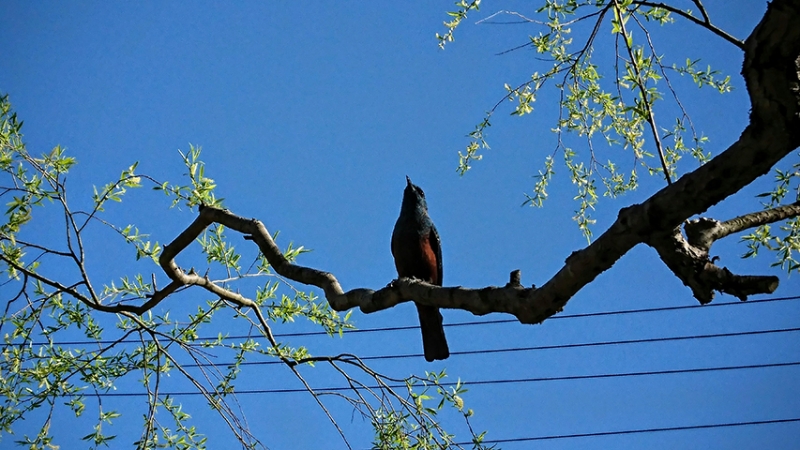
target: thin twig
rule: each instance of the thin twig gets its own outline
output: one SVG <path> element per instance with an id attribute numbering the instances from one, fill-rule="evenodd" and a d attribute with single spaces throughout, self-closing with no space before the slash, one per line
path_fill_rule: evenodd
<path id="1" fill-rule="evenodd" d="M 665 158 L 664 152 L 655 119 L 652 105 L 648 99 L 648 95 L 644 86 L 644 81 L 641 76 L 641 72 L 631 46 L 628 41 L 628 33 L 625 26 L 625 20 L 623 16 L 623 11 L 616 0 L 614 0 L 615 8 L 618 14 L 619 22 L 625 43 L 625 48 L 627 49 L 631 64 L 637 78 L 636 84 L 639 89 L 644 105 L 647 111 L 647 120 L 650 126 L 664 174 L 668 185 L 672 184 L 669 168 Z"/>
<path id="2" fill-rule="evenodd" d="M 711 24 L 703 8 L 700 13 L 703 13 L 706 20 L 701 20 L 680 9 L 664 3 L 658 2 L 653 2 L 645 0 L 634 0 L 633 4 L 659 8 L 663 9 L 680 16 L 710 31 L 726 40 L 742 50 L 744 50 L 744 41 L 737 39 L 723 30 Z"/>

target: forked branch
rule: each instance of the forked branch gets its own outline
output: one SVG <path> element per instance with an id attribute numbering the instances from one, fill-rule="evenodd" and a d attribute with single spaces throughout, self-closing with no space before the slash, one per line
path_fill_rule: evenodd
<path id="1" fill-rule="evenodd" d="M 694 2 L 699 8 L 703 18 L 699 19 L 690 13 L 668 4 L 662 2 L 644 1 L 638 1 L 636 0 L 632 3 L 639 5 L 664 9 L 704 28 L 705 28 L 741 49 L 745 49 L 745 43 L 731 35 L 725 31 L 717 27 L 710 22 L 710 19 L 701 3 L 697 1 Z"/>
<path id="2" fill-rule="evenodd" d="M 743 301 L 750 295 L 762 293 L 773 293 L 778 286 L 780 279 L 776 276 L 743 276 L 734 274 L 725 267 L 720 267 L 714 264 L 714 259 L 709 257 L 708 252 L 691 245 L 682 235 L 679 228 L 675 228 L 672 232 L 656 236 L 649 240 L 648 244 L 655 248 L 662 260 L 681 281 L 692 290 L 694 297 L 702 304 L 706 304 L 712 301 L 716 291 L 732 295 Z"/>
<path id="3" fill-rule="evenodd" d="M 722 222 L 707 218 L 701 218 L 688 221 L 684 227 L 689 244 L 702 250 L 708 252 L 715 241 L 735 233 L 800 215 L 800 201 L 791 204 L 747 214 Z"/>

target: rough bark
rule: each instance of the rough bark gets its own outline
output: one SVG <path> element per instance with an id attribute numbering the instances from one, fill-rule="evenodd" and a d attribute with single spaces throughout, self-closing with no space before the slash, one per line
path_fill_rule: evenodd
<path id="1" fill-rule="evenodd" d="M 687 238 L 690 244 L 707 253 L 715 241 L 735 233 L 755 227 L 772 223 L 800 215 L 800 201 L 792 204 L 747 214 L 722 222 L 707 218 L 701 218 L 689 220 L 684 227 Z"/>
<path id="2" fill-rule="evenodd" d="M 692 245 L 685 239 L 678 228 L 653 238 L 647 243 L 656 249 L 662 260 L 679 279 L 692 290 L 694 296 L 700 303 L 705 304 L 711 302 L 714 297 L 714 290 L 732 295 L 744 301 L 750 295 L 761 293 L 772 293 L 778 287 L 779 279 L 775 276 L 745 276 L 735 275 L 726 268 L 716 266 L 710 258 L 707 251 Z"/>

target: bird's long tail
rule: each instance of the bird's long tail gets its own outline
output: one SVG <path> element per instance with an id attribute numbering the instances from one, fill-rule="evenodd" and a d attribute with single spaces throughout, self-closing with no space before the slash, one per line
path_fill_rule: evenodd
<path id="1" fill-rule="evenodd" d="M 443 360 L 448 358 L 450 354 L 446 338 L 443 327 L 443 318 L 438 308 L 430 306 L 416 304 L 421 327 L 424 352 L 425 359 L 429 362 L 436 360 Z"/>

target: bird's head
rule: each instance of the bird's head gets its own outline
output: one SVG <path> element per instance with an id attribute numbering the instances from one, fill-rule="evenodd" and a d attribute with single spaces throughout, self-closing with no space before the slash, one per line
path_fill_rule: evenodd
<path id="1" fill-rule="evenodd" d="M 408 208 L 413 210 L 418 209 L 422 211 L 427 211 L 427 205 L 424 192 L 421 188 L 413 184 L 408 176 L 406 176 L 407 181 L 407 185 L 404 191 L 403 202 L 403 209 Z"/>

